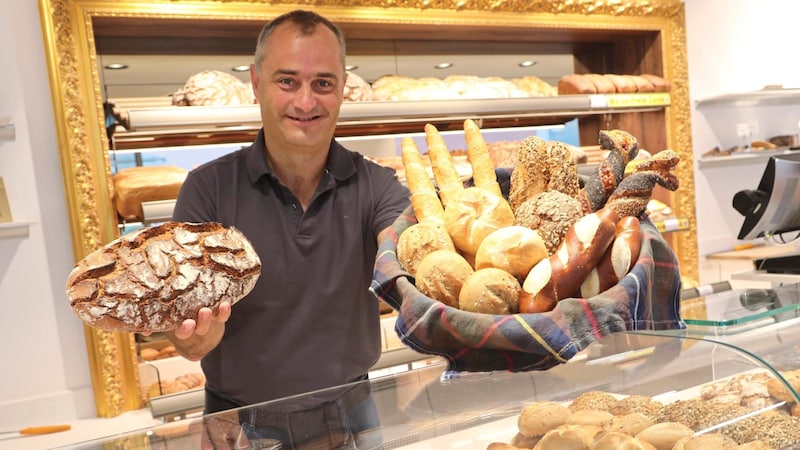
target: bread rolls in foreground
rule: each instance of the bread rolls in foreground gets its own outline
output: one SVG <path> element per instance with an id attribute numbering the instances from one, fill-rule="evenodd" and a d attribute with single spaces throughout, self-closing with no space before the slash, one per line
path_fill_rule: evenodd
<path id="1" fill-rule="evenodd" d="M 168 222 L 158 226 L 145 228 L 121 237 L 92 252 L 76 264 L 69 275 L 66 284 L 67 295 L 71 306 L 81 320 L 93 327 L 110 331 L 135 332 L 160 332 L 177 328 L 184 320 L 196 317 L 199 310 L 204 307 L 215 308 L 222 302 L 236 303 L 253 289 L 261 271 L 261 261 L 247 238 L 234 227 L 225 228 L 220 223 L 196 223 Z"/>

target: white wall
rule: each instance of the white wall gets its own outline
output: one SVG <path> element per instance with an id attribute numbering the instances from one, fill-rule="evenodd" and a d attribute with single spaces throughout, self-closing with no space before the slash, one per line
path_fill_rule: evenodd
<path id="1" fill-rule="evenodd" d="M 724 94 L 759 90 L 765 86 L 775 84 L 790 88 L 800 88 L 800 60 L 793 49 L 796 38 L 797 25 L 796 18 L 800 16 L 800 2 L 793 0 L 686 0 L 686 19 L 690 92 L 693 106 L 697 100 Z M 754 134 L 753 139 L 767 139 L 775 135 L 798 133 L 797 124 L 800 119 L 800 107 L 761 107 L 730 111 L 716 109 L 699 111 L 692 106 L 692 127 L 695 162 L 698 239 L 700 255 L 729 250 L 741 241 L 735 240 L 743 219 L 731 206 L 732 196 L 741 189 L 756 189 L 766 160 L 752 165 L 741 165 L 698 170 L 696 162 L 700 155 L 716 146 L 724 149 L 739 144 L 735 128 L 737 122 L 758 122 L 758 131 Z M 700 280 L 706 282 L 717 280 Z"/>
<path id="2" fill-rule="evenodd" d="M 16 140 L 0 145 L 0 175 L 4 180 L 14 220 L 32 222 L 29 238 L 0 240 L 0 373 L 0 428 L 5 429 L 41 424 L 66 422 L 75 418 L 95 416 L 95 412 L 82 325 L 67 305 L 64 283 L 73 261 L 64 197 L 60 162 L 55 133 L 48 78 L 44 55 L 37 1 L 0 0 L 0 58 L 3 68 L 0 72 L 0 116 L 10 116 L 16 128 Z"/>

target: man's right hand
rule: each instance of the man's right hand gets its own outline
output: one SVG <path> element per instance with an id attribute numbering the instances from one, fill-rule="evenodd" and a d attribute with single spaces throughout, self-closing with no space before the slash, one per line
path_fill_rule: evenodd
<path id="1" fill-rule="evenodd" d="M 214 348 L 220 341 L 224 333 L 226 323 L 231 315 L 231 303 L 222 301 L 214 312 L 211 308 L 203 308 L 199 310 L 197 319 L 187 319 L 176 329 L 166 333 L 167 337 L 175 346 L 177 351 L 181 356 L 194 361 L 199 360 Z"/>

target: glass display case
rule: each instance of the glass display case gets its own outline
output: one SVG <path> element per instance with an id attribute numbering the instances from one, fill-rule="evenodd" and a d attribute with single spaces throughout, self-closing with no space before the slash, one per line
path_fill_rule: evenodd
<path id="1" fill-rule="evenodd" d="M 123 435 L 72 445 L 71 449 L 113 448 L 144 449 L 199 448 L 204 436 L 223 434 L 220 424 L 234 428 L 229 448 L 244 448 L 322 448 L 449 449 L 532 448 L 541 439 L 540 448 L 545 449 L 547 436 L 557 432 L 545 430 L 532 431 L 526 422 L 544 406 L 557 407 L 569 413 L 547 426 L 560 429 L 587 429 L 592 437 L 582 449 L 613 427 L 641 440 L 651 439 L 644 431 L 661 423 L 679 423 L 685 440 L 694 436 L 723 434 L 739 444 L 760 440 L 776 449 L 800 446 L 800 418 L 791 416 L 799 399 L 796 377 L 800 374 L 800 319 L 793 318 L 741 333 L 710 338 L 684 330 L 654 333 L 630 332 L 614 334 L 594 344 L 568 362 L 546 371 L 514 372 L 450 372 L 442 362 L 424 368 L 221 413 L 177 421 Z M 331 404 L 346 405 L 355 403 L 346 399 L 356 393 L 358 400 L 374 406 L 372 425 L 358 433 L 328 428 L 321 442 L 318 434 L 308 432 L 309 423 L 319 425 L 337 414 L 327 411 Z M 255 418 L 279 417 L 292 431 L 284 444 L 271 438 L 247 440 L 239 434 L 238 423 L 251 424 Z M 621 418 L 631 415 L 646 418 L 637 427 L 624 427 Z"/>

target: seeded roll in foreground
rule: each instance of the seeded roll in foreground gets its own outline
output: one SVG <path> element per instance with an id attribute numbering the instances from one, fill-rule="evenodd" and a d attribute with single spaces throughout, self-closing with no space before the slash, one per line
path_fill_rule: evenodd
<path id="1" fill-rule="evenodd" d="M 92 252 L 76 264 L 67 279 L 66 292 L 71 306 L 81 320 L 96 328 L 112 331 L 133 332 L 159 332 L 177 328 L 184 320 L 196 317 L 199 310 L 204 307 L 215 308 L 222 302 L 236 303 L 253 289 L 261 271 L 261 261 L 247 238 L 234 227 L 226 228 L 217 223 L 194 223 L 168 222 L 158 226 L 142 229 L 119 238 Z"/>

